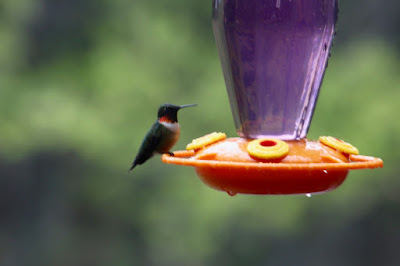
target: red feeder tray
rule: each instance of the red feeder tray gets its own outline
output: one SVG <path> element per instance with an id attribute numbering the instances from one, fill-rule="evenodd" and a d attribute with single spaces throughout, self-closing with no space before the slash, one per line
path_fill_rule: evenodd
<path id="1" fill-rule="evenodd" d="M 247 145 L 251 140 L 240 138 L 229 138 L 209 145 L 198 150 L 182 151 L 174 152 L 174 157 L 164 153 L 162 159 L 163 163 L 191 166 L 195 167 L 197 174 L 204 183 L 215 189 L 225 191 L 231 196 L 237 193 L 256 194 L 305 194 L 326 192 L 336 188 L 344 182 L 349 170 L 354 169 L 375 168 L 384 166 L 381 159 L 367 156 L 347 154 L 316 141 L 304 140 L 286 142 L 290 148 L 286 156 L 275 159 L 260 159 L 250 156 L 247 150 Z"/>

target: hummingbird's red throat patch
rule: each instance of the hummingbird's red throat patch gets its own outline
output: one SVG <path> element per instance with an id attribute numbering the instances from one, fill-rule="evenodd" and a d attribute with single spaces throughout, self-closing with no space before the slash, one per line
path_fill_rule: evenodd
<path id="1" fill-rule="evenodd" d="M 160 118 L 159 117 L 159 122 L 173 123 L 174 122 L 170 120 L 168 116 L 164 116 Z"/>

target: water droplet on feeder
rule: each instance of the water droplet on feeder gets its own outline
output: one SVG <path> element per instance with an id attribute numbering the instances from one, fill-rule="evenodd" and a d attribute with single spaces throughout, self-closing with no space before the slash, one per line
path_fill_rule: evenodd
<path id="1" fill-rule="evenodd" d="M 310 193 L 307 193 L 306 195 L 309 199 L 312 195 Z"/>
<path id="2" fill-rule="evenodd" d="M 327 170 L 323 170 L 324 173 L 327 174 L 328 174 L 328 171 Z"/>
<path id="3" fill-rule="evenodd" d="M 227 192 L 229 196 L 234 196 L 238 193 L 231 191 L 225 191 Z"/>

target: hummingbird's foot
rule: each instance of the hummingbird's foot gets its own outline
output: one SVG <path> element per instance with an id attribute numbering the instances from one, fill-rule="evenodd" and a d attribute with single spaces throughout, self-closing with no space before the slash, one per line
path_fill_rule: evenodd
<path id="1" fill-rule="evenodd" d="M 175 156 L 173 152 L 168 152 L 168 154 L 172 157 L 174 157 Z"/>

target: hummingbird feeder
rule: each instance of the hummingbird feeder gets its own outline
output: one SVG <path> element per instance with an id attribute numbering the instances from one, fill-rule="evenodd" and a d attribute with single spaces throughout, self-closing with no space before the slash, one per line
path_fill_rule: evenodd
<path id="1" fill-rule="evenodd" d="M 161 157 L 164 163 L 193 166 L 201 180 L 210 187 L 227 192 L 231 195 L 238 193 L 259 194 L 306 194 L 326 192 L 335 188 L 342 184 L 351 169 L 375 168 L 384 166 L 382 160 L 378 158 L 360 155 L 355 147 L 337 138 L 323 136 L 317 141 L 308 140 L 306 136 L 311 120 L 328 59 L 337 20 L 337 0 L 234 0 L 213 0 L 213 27 L 232 112 L 239 138 L 226 138 L 225 134 L 215 132 L 193 140 L 187 147 L 187 151 L 176 151 L 173 156 L 165 154 Z"/>

